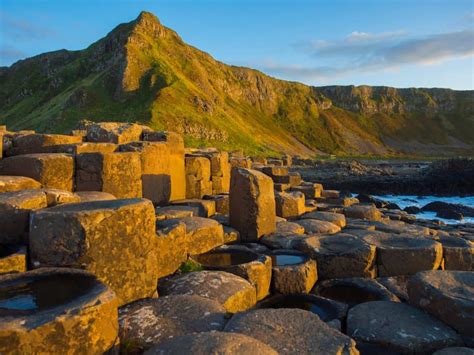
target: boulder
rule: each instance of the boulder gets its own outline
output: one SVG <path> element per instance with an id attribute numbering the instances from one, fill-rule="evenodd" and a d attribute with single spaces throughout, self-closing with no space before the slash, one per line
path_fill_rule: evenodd
<path id="1" fill-rule="evenodd" d="M 22 176 L 6 176 L 0 175 L 0 193 L 31 189 L 37 189 L 41 188 L 41 184 L 37 181 L 31 178 Z"/>
<path id="2" fill-rule="evenodd" d="M 30 216 L 31 212 L 38 209 L 47 208 L 47 203 L 46 194 L 40 190 L 23 190 L 11 192 L 0 193 L 0 244 L 18 244 L 27 240 Z"/>
<path id="3" fill-rule="evenodd" d="M 320 211 L 316 211 L 307 213 L 301 216 L 301 219 L 313 219 L 330 222 L 340 227 L 340 228 L 344 228 L 346 225 L 346 219 L 344 215 L 339 213 L 328 212 Z"/>
<path id="4" fill-rule="evenodd" d="M 355 343 L 352 339 L 327 325 L 316 315 L 310 312 L 298 309 L 260 309 L 234 315 L 224 328 L 225 332 L 238 333 L 254 337 L 264 343 L 270 346 L 280 354 L 358 354 Z"/>
<path id="5" fill-rule="evenodd" d="M 183 137 L 177 133 L 168 131 L 162 132 L 155 132 L 147 130 L 144 130 L 142 134 L 142 141 L 165 142 L 167 143 L 170 154 L 169 159 L 171 182 L 171 189 L 170 200 L 172 201 L 186 198 L 186 180 L 185 167 L 184 144 Z"/>
<path id="6" fill-rule="evenodd" d="M 419 271 L 428 270 L 434 270 L 440 267 L 442 260 L 442 245 L 436 241 L 426 238 L 407 237 L 395 235 L 395 236 L 390 235 L 382 238 L 380 236 L 373 235 L 362 238 L 363 240 L 377 248 L 377 266 L 379 276 L 411 275 Z"/>
<path id="7" fill-rule="evenodd" d="M 341 228 L 335 224 L 330 222 L 321 220 L 313 219 L 301 219 L 294 222 L 302 226 L 307 234 L 334 234 L 340 232 Z"/>
<path id="8" fill-rule="evenodd" d="M 172 295 L 196 295 L 211 299 L 216 301 L 223 305 L 227 312 L 234 313 L 244 311 L 254 306 L 256 302 L 256 290 L 248 281 L 238 276 L 222 271 L 201 271 L 187 273 L 171 277 L 162 281 L 159 286 L 159 292 L 161 296 Z"/>
<path id="9" fill-rule="evenodd" d="M 254 170 L 239 168 L 232 169 L 229 208 L 230 225 L 238 230 L 242 241 L 256 241 L 264 235 L 274 232 L 276 228 L 275 217 L 275 200 L 272 180 L 264 174 Z"/>
<path id="10" fill-rule="evenodd" d="M 149 199 L 155 204 L 163 205 L 169 202 L 171 196 L 170 153 L 169 148 L 166 142 L 132 142 L 120 146 L 120 152 L 136 152 L 139 154 L 141 163 L 141 171 L 142 197 Z"/>
<path id="11" fill-rule="evenodd" d="M 89 271 L 114 290 L 122 305 L 140 298 L 149 297 L 155 295 L 158 271 L 154 208 L 151 201 L 143 199 L 128 199 L 124 200 L 100 201 L 61 205 L 35 212 L 31 218 L 29 241 L 31 263 L 34 267 L 59 266 L 82 268 Z"/>
<path id="12" fill-rule="evenodd" d="M 117 300 L 114 293 L 92 275 L 81 270 L 64 268 L 58 269 L 43 268 L 38 270 L 21 273 L 0 276 L 0 300 L 2 310 L 0 317 L 0 354 L 50 354 L 83 353 L 85 348 L 90 354 L 103 354 L 113 347 L 118 337 Z M 16 302 L 21 302 L 22 309 L 15 308 L 15 302 L 10 303 L 16 296 Z M 22 302 L 17 300 L 27 300 Z"/>
<path id="13" fill-rule="evenodd" d="M 109 153 L 105 154 L 99 153 L 84 153 L 76 156 L 76 191 L 101 191 L 110 193 L 119 198 L 137 198 L 142 196 L 141 161 L 139 153 L 127 152 L 125 153 Z"/>
<path id="14" fill-rule="evenodd" d="M 462 341 L 458 334 L 440 321 L 420 310 L 403 303 L 383 301 L 373 301 L 360 304 L 349 310 L 347 321 L 347 334 L 357 341 L 377 345 L 387 350 L 402 353 L 429 353 L 442 348 L 450 346 L 461 345 Z"/>
<path id="15" fill-rule="evenodd" d="M 139 141 L 142 133 L 142 127 L 134 123 L 114 122 L 101 122 L 97 123 L 92 123 L 86 127 L 87 134 L 85 139 L 89 142 L 103 142 L 119 144 L 128 143 L 134 141 Z"/>
<path id="16" fill-rule="evenodd" d="M 161 227 L 158 227 L 156 231 L 157 237 L 157 260 L 158 272 L 157 277 L 160 278 L 170 275 L 177 271 L 182 263 L 186 261 L 188 256 L 188 242 L 186 232 L 186 224 L 178 220 L 172 220 L 168 223 L 162 223 Z"/>
<path id="17" fill-rule="evenodd" d="M 223 355 L 246 354 L 277 355 L 277 352 L 267 345 L 249 336 L 236 333 L 213 332 L 204 332 L 196 334 L 184 335 L 165 341 L 145 352 L 146 355 L 161 354 L 179 355 L 184 354 L 216 354 Z"/>
<path id="18" fill-rule="evenodd" d="M 223 226 L 215 220 L 201 217 L 187 217 L 180 219 L 186 226 L 186 237 L 188 248 L 188 253 L 192 255 L 204 253 L 216 247 L 224 244 L 224 235 Z"/>
<path id="19" fill-rule="evenodd" d="M 353 205 L 344 209 L 344 215 L 347 217 L 372 221 L 380 221 L 382 218 L 381 212 L 375 207 L 370 205 Z"/>
<path id="20" fill-rule="evenodd" d="M 285 218 L 296 218 L 305 213 L 305 198 L 303 193 L 299 192 L 275 192 L 276 215 Z"/>
<path id="21" fill-rule="evenodd" d="M 350 308 L 358 304 L 373 301 L 385 301 L 400 302 L 399 298 L 374 279 L 355 277 L 353 278 L 345 278 L 325 280 L 317 284 L 313 292 L 319 296 L 334 300 L 348 305 Z"/>
<path id="22" fill-rule="evenodd" d="M 376 254 L 376 248 L 370 245 L 359 238 L 343 233 L 332 236 L 319 237 L 315 236 L 304 239 L 295 244 L 295 248 L 308 254 L 309 256 L 317 261 L 319 278 L 324 279 L 356 277 L 365 277 L 374 278 L 376 274 L 375 266 Z"/>
<path id="23" fill-rule="evenodd" d="M 0 245 L 0 274 L 23 272 L 25 272 L 27 267 L 27 262 L 26 247 L 15 245 Z"/>
<path id="24" fill-rule="evenodd" d="M 23 176 L 29 177 L 39 182 L 43 187 L 54 188 L 71 191 L 73 190 L 74 182 L 74 160 L 71 156 L 63 154 L 51 154 L 43 153 L 41 154 L 29 154 L 10 157 L 2 160 L 0 164 L 0 173 L 4 175 Z"/>
<path id="25" fill-rule="evenodd" d="M 474 346 L 474 329 L 471 324 L 474 324 L 474 272 L 462 271 L 425 271 L 415 274 L 409 281 L 407 286 L 410 303 L 426 311 L 458 331 L 465 339 L 464 339 L 469 346 Z"/>
<path id="26" fill-rule="evenodd" d="M 135 351 L 142 351 L 170 339 L 184 335 L 203 332 L 223 330 L 226 320 L 226 310 L 221 304 L 213 300 L 194 295 L 175 295 L 162 297 L 157 299 L 145 299 L 134 302 L 119 309 L 119 336 L 122 344 L 133 344 Z"/>

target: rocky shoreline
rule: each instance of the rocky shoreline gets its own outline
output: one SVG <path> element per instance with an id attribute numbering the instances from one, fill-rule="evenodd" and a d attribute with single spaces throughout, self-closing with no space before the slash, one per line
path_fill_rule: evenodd
<path id="1" fill-rule="evenodd" d="M 69 135 L 39 134 L 31 131 L 11 132 L 0 126 L 0 269 L 0 353 L 42 353 L 209 354 L 375 354 L 386 353 L 473 354 L 474 339 L 474 225 L 468 223 L 452 225 L 425 219 L 368 196 L 388 188 L 392 177 L 401 192 L 405 176 L 422 176 L 437 182 L 425 186 L 426 191 L 445 186 L 440 192 L 448 193 L 456 176 L 458 190 L 469 194 L 470 161 L 464 167 L 448 161 L 449 169 L 458 169 L 455 176 L 443 177 L 446 166 L 424 165 L 394 167 L 353 163 L 320 163 L 306 168 L 301 160 L 288 156 L 273 158 L 248 157 L 240 152 L 185 148 L 181 135 L 171 132 L 158 132 L 136 124 L 108 122 L 93 123 Z M 472 211 L 450 206 L 452 213 L 468 214 Z M 421 189 L 421 180 L 404 189 Z M 360 193 L 358 197 L 348 196 L 343 190 Z M 431 209 L 446 210 L 447 206 L 431 205 Z"/>
<path id="2" fill-rule="evenodd" d="M 434 161 L 374 160 L 354 160 L 350 161 L 332 160 L 309 161 L 301 160 L 299 165 L 291 169 L 301 174 L 302 178 L 309 181 L 317 181 L 330 188 L 357 193 L 383 195 L 389 194 L 408 195 L 433 195 L 437 196 L 468 195 L 474 195 L 474 160 L 466 158 L 464 159 L 457 159 Z"/>

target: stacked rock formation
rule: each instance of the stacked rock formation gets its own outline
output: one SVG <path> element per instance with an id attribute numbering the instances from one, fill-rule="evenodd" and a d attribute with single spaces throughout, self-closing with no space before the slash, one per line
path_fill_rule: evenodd
<path id="1" fill-rule="evenodd" d="M 185 149 L 182 138 L 174 132 L 158 132 L 137 124 L 108 122 L 91 124 L 72 135 L 38 134 L 30 131 L 12 132 L 1 126 L 0 185 L 0 353 L 103 353 L 109 351 L 160 353 L 286 354 L 295 353 L 355 354 L 361 353 L 468 353 L 474 344 L 472 328 L 474 309 L 474 227 L 470 225 L 446 226 L 432 221 L 420 220 L 404 211 L 379 207 L 305 180 L 292 171 L 292 157 L 272 158 L 248 158 L 241 152 L 226 153 L 213 149 Z"/>

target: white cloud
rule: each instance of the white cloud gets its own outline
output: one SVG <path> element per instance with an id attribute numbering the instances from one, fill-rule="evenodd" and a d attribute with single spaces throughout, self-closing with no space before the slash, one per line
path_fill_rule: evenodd
<path id="1" fill-rule="evenodd" d="M 312 66 L 291 66 L 268 63 L 262 69 L 277 75 L 281 75 L 293 79 L 326 79 L 331 77 L 360 72 L 393 70 L 405 65 L 415 64 L 422 65 L 428 65 L 462 57 L 474 55 L 474 29 L 455 32 L 436 34 L 420 37 L 409 36 L 405 31 L 387 32 L 375 34 L 356 31 L 351 33 L 343 39 L 331 41 L 314 41 L 298 46 L 315 59 L 315 63 L 323 63 Z M 324 63 L 333 63 L 328 65 Z"/>

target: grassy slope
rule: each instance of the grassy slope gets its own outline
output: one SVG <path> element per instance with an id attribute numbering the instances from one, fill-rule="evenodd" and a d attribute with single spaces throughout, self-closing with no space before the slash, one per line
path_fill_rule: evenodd
<path id="1" fill-rule="evenodd" d="M 448 139 L 448 133 L 471 144 L 474 136 L 472 120 L 472 95 L 465 95 L 452 113 L 448 116 L 438 115 L 430 117 L 420 113 L 362 115 L 333 106 L 322 111 L 320 104 L 322 100 L 329 101 L 318 90 L 301 84 L 277 80 L 251 69 L 228 66 L 215 60 L 211 56 L 184 43 L 176 33 L 160 25 L 152 14 L 142 14 L 136 21 L 118 27 L 111 34 L 82 51 L 48 55 L 54 59 L 33 58 L 11 68 L 0 79 L 0 121 L 15 129 L 33 128 L 42 131 L 64 132 L 74 127 L 80 119 L 130 121 L 144 123 L 156 129 L 170 129 L 184 132 L 189 145 L 212 145 L 227 149 L 241 148 L 252 154 L 271 154 L 278 151 L 309 154 L 309 148 L 337 154 L 354 154 L 365 153 L 388 154 L 393 153 L 381 143 L 384 136 L 392 136 L 402 140 L 444 144 Z M 375 96 L 366 99 L 381 102 L 387 98 Z M 427 101 L 431 100 L 429 93 L 422 91 Z"/>

